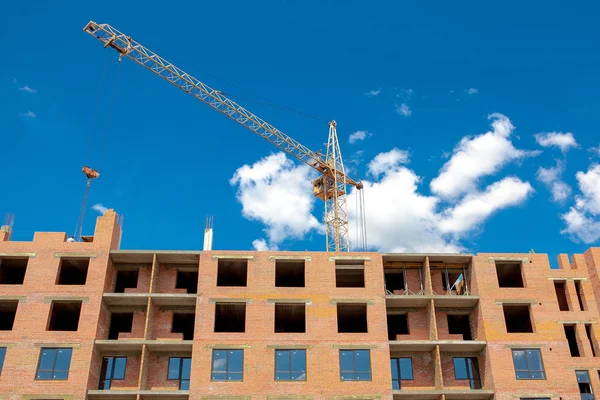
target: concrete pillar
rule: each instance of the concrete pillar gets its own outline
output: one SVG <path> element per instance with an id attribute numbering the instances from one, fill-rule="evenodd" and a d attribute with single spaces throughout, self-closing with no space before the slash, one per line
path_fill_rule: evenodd
<path id="1" fill-rule="evenodd" d="M 424 285 L 425 294 L 428 295 L 432 295 L 433 289 L 432 291 L 431 273 L 429 261 L 429 257 L 425 257 L 424 266 L 423 264 Z"/>
<path id="2" fill-rule="evenodd" d="M 432 359 L 434 370 L 434 382 L 436 390 L 442 390 L 444 385 L 443 380 L 443 374 L 441 362 L 441 355 L 439 345 L 436 345 L 432 352 Z"/>

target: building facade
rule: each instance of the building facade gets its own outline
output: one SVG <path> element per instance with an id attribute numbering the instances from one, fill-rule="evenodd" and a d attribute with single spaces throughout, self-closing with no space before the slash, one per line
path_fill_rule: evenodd
<path id="1" fill-rule="evenodd" d="M 511 399 L 592 399 L 600 390 L 599 306 L 600 298 L 600 248 L 591 248 L 584 255 L 559 256 L 560 269 L 551 269 L 545 254 L 408 254 L 225 251 L 140 251 L 119 249 L 121 232 L 116 215 L 111 209 L 97 220 L 94 236 L 79 242 L 68 242 L 64 233 L 35 233 L 32 242 L 11 242 L 9 227 L 0 231 L 0 400 L 149 399 L 172 400 L 253 399 L 272 400 Z"/>

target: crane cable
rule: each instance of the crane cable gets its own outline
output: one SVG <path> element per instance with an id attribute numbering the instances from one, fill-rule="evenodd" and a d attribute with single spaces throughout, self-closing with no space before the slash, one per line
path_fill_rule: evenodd
<path id="1" fill-rule="evenodd" d="M 92 179 L 97 179 L 100 175 L 98 171 L 91 168 L 86 165 L 81 169 L 86 176 L 87 180 L 82 205 L 73 237 L 76 241 L 80 241 L 82 239 L 82 235 L 85 213 Z M 118 81 L 121 63 L 119 62 L 115 79 L 112 98 L 109 108 L 107 122 L 105 126 L 102 144 L 100 151 L 99 166 L 100 168 L 102 165 L 104 151 L 107 140 L 108 132 L 110 125 L 116 96 L 116 92 Z M 92 141 L 103 88 L 108 61 L 108 52 L 101 80 L 92 125 L 88 139 L 88 143 L 86 151 L 86 159 L 89 159 L 89 155 L 92 145 Z"/>

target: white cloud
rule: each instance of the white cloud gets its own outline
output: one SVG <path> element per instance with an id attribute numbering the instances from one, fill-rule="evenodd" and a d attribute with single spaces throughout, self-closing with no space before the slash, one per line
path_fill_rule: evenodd
<path id="1" fill-rule="evenodd" d="M 536 176 L 538 180 L 544 184 L 551 190 L 552 196 L 552 201 L 562 203 L 570 196 L 572 191 L 571 187 L 562 180 L 562 174 L 564 170 L 564 166 L 563 163 L 557 160 L 556 166 L 548 168 L 540 167 L 537 172 Z"/>
<path id="2" fill-rule="evenodd" d="M 373 97 L 377 96 L 381 93 L 381 89 L 379 88 L 371 90 L 370 91 L 365 93 L 365 95 L 369 97 Z"/>
<path id="3" fill-rule="evenodd" d="M 257 220 L 264 224 L 268 242 L 260 239 L 252 244 L 256 247 L 261 246 L 268 248 L 274 248 L 288 238 L 300 239 L 312 230 L 323 231 L 322 225 L 312 214 L 315 200 L 313 193 L 311 181 L 315 178 L 315 174 L 311 168 L 305 165 L 297 166 L 281 152 L 265 157 L 251 165 L 245 165 L 237 169 L 230 181 L 231 185 L 237 187 L 237 199 L 242 204 L 244 217 L 251 220 Z"/>
<path id="4" fill-rule="evenodd" d="M 352 144 L 356 143 L 357 141 L 361 141 L 365 139 L 367 137 L 372 135 L 369 131 L 358 130 L 350 135 L 349 138 L 349 143 Z"/>
<path id="5" fill-rule="evenodd" d="M 410 155 L 408 151 L 407 151 L 394 148 L 388 152 L 380 153 L 367 165 L 369 173 L 373 176 L 376 177 L 394 167 L 400 164 L 404 164 L 409 162 Z"/>
<path id="6" fill-rule="evenodd" d="M 592 147 L 588 149 L 588 151 L 593 153 L 596 156 L 600 156 L 600 145 L 596 147 Z"/>
<path id="7" fill-rule="evenodd" d="M 414 93 L 413 89 L 401 89 L 396 95 L 397 98 L 400 98 L 405 101 L 411 99 Z"/>
<path id="8" fill-rule="evenodd" d="M 559 148 L 563 153 L 567 151 L 572 147 L 576 148 L 579 146 L 571 132 L 561 133 L 563 132 L 546 132 L 540 133 L 534 135 L 536 141 L 540 146 L 545 147 L 555 146 Z"/>
<path id="9" fill-rule="evenodd" d="M 471 88 L 467 89 L 467 94 L 470 95 L 474 95 L 479 93 L 479 90 L 475 88 Z"/>
<path id="10" fill-rule="evenodd" d="M 25 85 L 25 86 L 18 89 L 20 91 L 24 91 L 28 93 L 33 94 L 37 93 L 37 90 L 34 89 L 29 87 L 30 86 Z"/>
<path id="11" fill-rule="evenodd" d="M 401 115 L 407 117 L 411 115 L 412 114 L 412 110 L 410 108 L 406 103 L 403 103 L 399 106 L 396 105 L 396 112 Z"/>
<path id="12" fill-rule="evenodd" d="M 96 210 L 98 212 L 103 215 L 109 210 L 108 208 L 99 203 L 92 206 L 92 209 Z"/>
<path id="13" fill-rule="evenodd" d="M 580 192 L 576 197 L 575 205 L 571 207 L 569 211 L 561 216 L 567 226 L 560 232 L 570 236 L 574 239 L 582 241 L 587 244 L 592 243 L 600 239 L 600 164 L 594 164 L 589 167 L 587 172 L 578 171 L 576 175 Z"/>
<path id="14" fill-rule="evenodd" d="M 455 198 L 462 194 L 475 191 L 476 185 L 480 178 L 496 173 L 506 164 L 512 161 L 539 154 L 540 152 L 519 150 L 515 148 L 510 140 L 514 127 L 510 120 L 502 114 L 496 113 L 488 117 L 491 121 L 492 130 L 474 137 L 464 137 L 455 148 L 451 157 L 440 170 L 440 174 L 429 184 L 432 192 L 446 198 Z"/>
<path id="15" fill-rule="evenodd" d="M 264 238 L 255 239 L 252 243 L 254 250 L 259 251 L 275 251 L 279 250 L 277 246 L 273 245 L 269 245 L 265 239 Z"/>
<path id="16" fill-rule="evenodd" d="M 30 119 L 36 118 L 36 114 L 31 111 L 29 111 L 25 113 L 19 113 L 19 117 L 20 116 Z"/>

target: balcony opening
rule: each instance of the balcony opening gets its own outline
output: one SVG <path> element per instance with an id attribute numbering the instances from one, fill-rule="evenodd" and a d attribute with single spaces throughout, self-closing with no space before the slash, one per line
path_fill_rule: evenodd
<path id="1" fill-rule="evenodd" d="M 554 281 L 554 286 L 557 299 L 560 311 L 569 311 L 569 307 L 568 300 L 566 293 L 566 288 L 565 281 Z"/>
<path id="2" fill-rule="evenodd" d="M 590 344 L 591 349 L 592 353 L 592 356 L 595 357 L 597 356 L 597 343 L 594 336 L 592 329 L 592 325 L 590 324 L 585 324 L 586 335 Z"/>
<path id="3" fill-rule="evenodd" d="M 79 323 L 82 303 L 81 301 L 73 302 L 63 302 L 53 301 L 50 308 L 50 314 L 47 327 L 47 331 L 77 331 Z"/>
<path id="4" fill-rule="evenodd" d="M 240 260 L 218 259 L 217 286 L 226 286 L 247 287 L 247 278 L 248 260 Z"/>
<path id="5" fill-rule="evenodd" d="M 406 289 L 405 275 L 402 270 L 389 269 L 384 271 L 385 283 L 385 288 L 388 293 L 395 294 L 403 294 Z"/>
<path id="6" fill-rule="evenodd" d="M 565 336 L 566 336 L 568 342 L 570 353 L 572 357 L 581 357 L 580 352 L 578 346 L 575 325 L 564 325 Z"/>
<path id="7" fill-rule="evenodd" d="M 276 260 L 275 271 L 275 287 L 305 287 L 305 260 Z"/>
<path id="8" fill-rule="evenodd" d="M 335 264 L 336 272 L 336 287 L 358 287 L 363 288 L 365 287 L 364 270 L 364 260 L 336 260 Z"/>
<path id="9" fill-rule="evenodd" d="M 464 287 L 464 283 L 463 274 L 462 270 L 451 270 L 446 268 L 441 274 L 443 287 L 446 292 L 455 292 L 458 294 L 462 294 Z"/>
<path id="10" fill-rule="evenodd" d="M 388 340 L 393 341 L 398 340 L 396 335 L 409 335 L 408 318 L 408 314 L 388 314 L 387 318 Z"/>
<path id="11" fill-rule="evenodd" d="M 186 289 L 188 294 L 197 294 L 198 278 L 198 271 L 191 271 L 177 270 L 176 283 L 175 287 L 179 289 L 181 288 Z"/>
<path id="12" fill-rule="evenodd" d="M 588 370 L 578 370 L 580 371 L 575 371 L 580 393 L 581 399 L 584 400 L 594 400 L 593 391 L 589 374 Z"/>
<path id="13" fill-rule="evenodd" d="M 13 329 L 14 322 L 16 314 L 18 304 L 18 300 L 7 300 L 5 301 L 0 301 L 0 331 L 8 331 Z"/>
<path id="14" fill-rule="evenodd" d="M 524 284 L 522 276 L 522 262 L 496 262 L 496 270 L 498 279 L 499 287 L 504 288 L 523 288 Z"/>
<path id="15" fill-rule="evenodd" d="M 126 333 L 130 333 L 132 331 L 133 321 L 133 311 L 128 313 L 112 313 L 111 315 L 109 333 L 108 339 L 113 340 L 117 340 L 120 332 Z"/>
<path id="16" fill-rule="evenodd" d="M 275 304 L 275 333 L 306 333 L 305 304 Z"/>
<path id="17" fill-rule="evenodd" d="M 172 333 L 183 333 L 183 340 L 193 340 L 194 335 L 195 319 L 195 313 L 173 313 L 172 324 Z"/>
<path id="18" fill-rule="evenodd" d="M 447 320 L 448 324 L 449 334 L 460 334 L 463 336 L 463 340 L 472 340 L 471 330 L 469 318 L 469 315 L 457 315 L 447 314 Z"/>
<path id="19" fill-rule="evenodd" d="M 529 305 L 503 305 L 503 309 L 507 332 L 510 333 L 532 333 L 533 331 L 530 314 L 530 309 Z"/>
<path id="20" fill-rule="evenodd" d="M 137 284 L 139 275 L 139 268 L 134 270 L 121 270 L 117 271 L 117 274 L 115 288 L 115 293 L 124 293 L 126 288 L 137 288 Z"/>
<path id="21" fill-rule="evenodd" d="M 0 261 L 0 284 L 9 284 L 18 285 L 23 284 L 29 258 L 2 258 Z"/>
<path id="22" fill-rule="evenodd" d="M 244 303 L 236 304 L 238 303 L 217 303 L 215 306 L 215 313 L 214 332 L 245 332 L 246 308 L 246 304 Z"/>
<path id="23" fill-rule="evenodd" d="M 581 283 L 578 279 L 574 281 L 576 293 L 578 300 L 579 306 L 581 311 L 585 311 L 584 301 L 583 296 L 583 294 L 581 290 Z"/>
<path id="24" fill-rule="evenodd" d="M 67 258 L 63 258 L 60 260 L 60 264 L 56 284 L 59 285 L 85 285 L 89 266 L 90 258 L 81 259 Z"/>
<path id="25" fill-rule="evenodd" d="M 367 304 L 349 304 L 337 303 L 337 315 L 338 333 L 368 333 L 367 320 Z"/>

